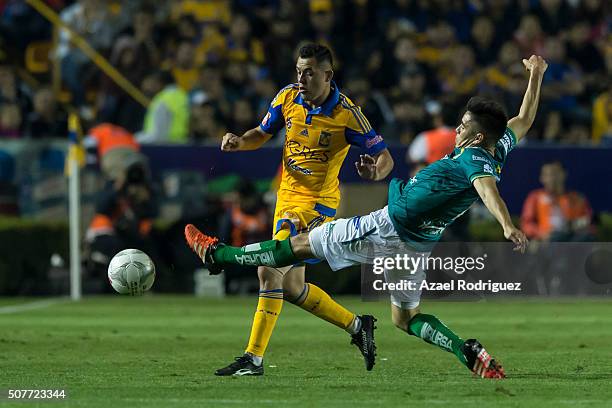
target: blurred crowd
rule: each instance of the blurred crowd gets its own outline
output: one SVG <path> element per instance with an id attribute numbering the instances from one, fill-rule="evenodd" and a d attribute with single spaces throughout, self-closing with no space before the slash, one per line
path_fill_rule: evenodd
<path id="1" fill-rule="evenodd" d="M 107 1 L 101 0 L 46 0 L 60 15 L 61 19 L 114 66 L 151 101 L 147 109 L 106 76 L 73 42 L 69 31 L 60 30 L 55 47 L 47 47 L 52 38 L 51 25 L 22 0 L 0 0 L 0 138 L 63 136 L 66 131 L 66 108 L 76 108 L 91 126 L 108 122 L 135 134 L 141 143 L 218 143 L 225 131 L 242 132 L 257 125 L 278 89 L 295 80 L 295 49 L 306 39 L 330 45 L 335 55 L 335 81 L 361 107 L 376 129 L 390 142 L 409 144 L 420 133 L 431 128 L 436 117 L 452 127 L 466 98 L 477 93 L 493 96 L 503 101 L 510 113 L 518 110 L 527 80 L 521 60 L 533 54 L 543 55 L 550 64 L 543 84 L 541 109 L 529 139 L 533 142 L 612 145 L 612 20 L 606 0 L 304 0 L 177 0 L 160 2 L 153 0 Z M 22 62 L 34 58 L 41 49 L 61 68 L 62 88 L 53 92 L 51 85 L 52 68 L 31 74 Z"/>

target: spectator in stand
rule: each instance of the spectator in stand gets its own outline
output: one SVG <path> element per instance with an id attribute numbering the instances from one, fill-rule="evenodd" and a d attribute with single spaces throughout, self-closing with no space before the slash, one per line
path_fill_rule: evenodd
<path id="1" fill-rule="evenodd" d="M 526 15 L 521 18 L 519 27 L 514 34 L 514 38 L 521 51 L 521 55 L 527 56 L 530 55 L 542 55 L 544 51 L 544 35 L 539 21 L 536 15 L 530 14 L 531 15 Z"/>
<path id="2" fill-rule="evenodd" d="M 574 191 L 568 191 L 565 186 L 566 174 L 561 162 L 552 162 L 542 165 L 540 178 L 543 188 L 530 192 L 524 204 L 521 219 L 521 228 L 530 239 L 546 241 L 584 241 L 593 239 L 592 212 L 588 200 L 579 193 Z"/>
<path id="3" fill-rule="evenodd" d="M 485 2 L 478 2 L 480 5 L 479 14 L 488 16 L 492 21 L 496 31 L 496 35 L 501 42 L 504 42 L 512 39 L 512 35 L 518 26 L 521 15 L 524 11 L 516 5 L 515 1 L 509 0 L 489 0 Z M 473 5 L 478 3 L 472 2 Z"/>
<path id="4" fill-rule="evenodd" d="M 452 109 L 448 106 L 442 106 L 438 103 L 433 101 L 429 103 L 429 114 L 431 115 L 434 128 L 420 133 L 411 144 L 407 152 L 406 162 L 411 163 L 423 163 L 430 164 L 442 158 L 453 151 L 455 145 L 456 129 L 450 125 L 456 124 L 456 119 Z"/>
<path id="5" fill-rule="evenodd" d="M 6 64 L 0 64 L 0 106 L 4 104 L 16 104 L 22 114 L 30 111 L 31 107 L 30 91 L 21 81 L 16 74 L 13 66 Z"/>
<path id="6" fill-rule="evenodd" d="M 150 6 L 143 6 L 136 11 L 132 20 L 132 26 L 133 32 L 132 37 L 136 45 L 136 59 L 141 62 L 139 68 L 141 75 L 149 71 L 158 66 L 161 61 L 161 51 L 156 44 L 158 35 L 155 20 L 155 10 Z"/>
<path id="7" fill-rule="evenodd" d="M 590 34 L 590 25 L 586 19 L 582 19 L 573 23 L 568 32 L 568 37 L 567 56 L 581 67 L 582 71 L 587 75 L 588 83 L 593 86 L 597 85 L 604 75 L 605 69 L 605 64 L 603 55 L 595 44 Z"/>
<path id="8" fill-rule="evenodd" d="M 226 60 L 242 63 L 254 63 L 261 66 L 264 62 L 264 52 L 263 43 L 258 39 L 251 36 L 251 27 L 249 19 L 245 15 L 239 14 L 235 14 L 232 19 L 232 23 L 229 28 L 230 31 L 227 39 Z"/>
<path id="9" fill-rule="evenodd" d="M 6 104 L 0 105 L 0 138 L 18 138 L 21 136 L 22 120 L 22 115 L 18 104 Z"/>
<path id="10" fill-rule="evenodd" d="M 121 178 L 126 173 L 128 165 L 135 164 L 140 164 L 144 169 L 148 168 L 146 157 L 140 153 L 140 146 L 132 134 L 125 129 L 109 123 L 101 123 L 90 129 L 89 133 L 85 138 L 83 143 L 87 151 L 87 163 L 90 165 L 99 165 L 106 179 L 113 182 Z"/>
<path id="11" fill-rule="evenodd" d="M 596 98 L 593 105 L 592 126 L 592 138 L 593 142 L 600 144 L 603 146 L 612 146 L 612 80 L 609 80 L 608 90 L 600 95 Z"/>
<path id="12" fill-rule="evenodd" d="M 224 133 L 219 120 L 220 116 L 214 102 L 208 99 L 205 93 L 201 92 L 197 92 L 192 95 L 191 100 L 190 129 L 190 142 L 214 145 L 219 144 Z"/>
<path id="13" fill-rule="evenodd" d="M 196 65 L 200 66 L 204 64 L 217 64 L 222 61 L 227 47 L 226 39 L 221 30 L 223 29 L 217 24 L 206 24 L 202 30 L 202 35 L 196 46 Z"/>
<path id="14" fill-rule="evenodd" d="M 66 138 L 68 134 L 67 115 L 65 111 L 59 107 L 55 99 L 51 88 L 47 87 L 43 87 L 36 92 L 33 99 L 33 111 L 28 114 L 25 121 L 24 136 L 31 138 Z"/>
<path id="15" fill-rule="evenodd" d="M 424 38 L 424 43 L 420 44 L 417 55 L 418 60 L 426 64 L 430 69 L 435 70 L 442 68 L 452 53 L 457 43 L 455 34 L 451 25 L 442 19 L 428 26 Z"/>
<path id="16" fill-rule="evenodd" d="M 397 136 L 402 143 L 409 144 L 418 133 L 426 129 L 428 125 L 427 120 L 427 112 L 425 108 L 426 95 L 425 94 L 425 85 L 426 81 L 423 73 L 417 66 L 406 66 L 401 74 L 398 86 L 391 93 L 389 98 L 393 115 L 393 126 L 395 127 Z"/>
<path id="17" fill-rule="evenodd" d="M 295 31 L 295 26 L 289 18 L 285 17 L 281 17 L 273 20 L 268 34 L 264 39 L 264 48 L 271 62 L 268 67 L 271 72 L 271 76 L 278 83 L 289 83 L 294 80 L 294 44 L 296 44 Z"/>
<path id="18" fill-rule="evenodd" d="M 569 4 L 563 0 L 540 0 L 538 5 L 535 10 L 536 14 L 544 32 L 550 35 L 556 36 L 566 29 L 570 23 L 572 17 Z"/>
<path id="19" fill-rule="evenodd" d="M 560 142 L 562 132 L 565 127 L 561 113 L 558 111 L 553 110 L 548 112 L 545 117 L 541 140 L 544 142 L 547 143 L 556 143 Z"/>
<path id="20" fill-rule="evenodd" d="M 584 83 L 582 73 L 579 68 L 571 65 L 567 62 L 565 44 L 559 39 L 551 37 L 546 40 L 545 47 L 545 55 L 549 65 L 542 83 L 542 96 L 543 104 L 549 109 L 558 110 L 565 114 L 571 114 L 574 118 L 579 118 L 587 116 L 586 112 L 579 112 L 577 96 L 584 91 Z"/>
<path id="21" fill-rule="evenodd" d="M 199 24 L 206 23 L 222 23 L 226 26 L 230 24 L 231 13 L 230 2 L 226 0 L 209 0 L 205 1 L 195 0 L 176 0 L 171 2 L 170 9 L 170 17 L 171 21 L 175 21 L 182 16 L 187 15 L 192 16 Z"/>
<path id="22" fill-rule="evenodd" d="M 523 97 L 524 81 L 524 68 L 520 62 L 520 52 L 518 47 L 514 41 L 507 41 L 501 47 L 497 60 L 492 64 L 485 68 L 479 86 L 482 93 L 489 94 L 503 101 L 509 111 L 518 110 Z"/>
<path id="23" fill-rule="evenodd" d="M 223 78 L 220 65 L 210 63 L 203 66 L 199 71 L 198 82 L 190 94 L 191 99 L 196 93 L 203 93 L 206 99 L 215 105 L 221 120 L 225 121 L 225 118 L 230 116 L 231 106 L 226 95 L 226 91 L 223 84 Z M 260 86 L 256 82 L 255 87 Z"/>
<path id="24" fill-rule="evenodd" d="M 254 93 L 253 97 L 254 103 L 253 103 L 255 115 L 258 117 L 264 117 L 268 110 L 270 101 L 274 99 L 279 88 L 277 84 L 270 78 L 269 71 L 263 68 L 258 71 L 253 87 Z"/>
<path id="25" fill-rule="evenodd" d="M 188 94 L 174 83 L 173 77 L 169 73 L 163 72 L 158 72 L 156 81 L 159 81 L 165 85 L 163 89 L 153 98 L 148 108 L 145 118 L 143 130 L 137 136 L 139 143 L 186 143 L 188 139 L 189 129 L 189 101 Z"/>
<path id="26" fill-rule="evenodd" d="M 491 64 L 491 62 L 496 60 L 500 44 L 498 35 L 497 35 L 493 21 L 488 16 L 478 16 L 474 22 L 471 29 L 471 46 L 474 51 L 476 58 L 476 62 L 481 66 L 486 66 Z"/>
<path id="27" fill-rule="evenodd" d="M 337 47 L 333 47 L 336 41 L 335 34 L 336 18 L 334 11 L 334 6 L 332 0 L 310 0 L 309 5 L 309 9 L 310 13 L 309 17 L 310 25 L 310 29 L 306 37 L 315 42 L 321 44 L 328 46 L 332 50 L 334 63 L 337 70 L 341 66 L 339 57 L 337 54 Z"/>
<path id="28" fill-rule="evenodd" d="M 99 107 L 98 118 L 101 121 L 106 121 L 114 123 L 127 129 L 132 133 L 142 128 L 145 112 L 145 108 L 128 94 L 109 77 L 105 76 L 102 79 L 102 86 L 98 95 L 98 103 Z M 145 73 L 142 68 L 142 61 L 137 59 L 137 45 L 133 38 L 129 37 L 124 37 L 116 42 L 110 61 L 133 85 L 138 86 Z"/>
<path id="29" fill-rule="evenodd" d="M 62 21 L 66 24 L 75 32 L 83 37 L 96 50 L 106 54 L 111 48 L 115 37 L 125 26 L 121 21 L 121 16 L 113 15 L 107 2 L 100 0 L 79 0 L 63 10 L 60 15 Z M 66 30 L 60 30 L 60 38 L 57 50 L 57 55 L 61 61 L 62 79 L 72 94 L 72 102 L 78 107 L 85 105 L 85 92 L 88 84 L 92 79 L 96 70 L 87 56 L 71 43 L 71 34 Z"/>
<path id="30" fill-rule="evenodd" d="M 252 126 L 255 116 L 252 106 L 248 99 L 244 98 L 235 101 L 233 105 L 231 122 L 230 128 L 238 134 L 243 134 L 247 131 L 252 128 Z"/>
<path id="31" fill-rule="evenodd" d="M 467 99 L 468 96 L 474 93 L 481 79 L 481 70 L 477 67 L 473 50 L 467 46 L 459 46 L 454 48 L 451 52 L 446 53 L 445 62 L 439 70 L 438 78 L 441 85 L 442 94 L 441 98 L 448 103 L 452 103 L 460 99 Z"/>
<path id="32" fill-rule="evenodd" d="M 367 77 L 355 74 L 346 81 L 346 86 L 347 94 L 356 105 L 361 107 L 362 111 L 367 118 L 374 129 L 382 129 L 386 121 L 392 121 L 392 115 L 390 108 L 386 99 L 382 92 L 372 90 L 371 85 Z M 382 132 L 386 135 L 388 132 Z"/>
<path id="33" fill-rule="evenodd" d="M 562 143 L 580 146 L 587 146 L 592 145 L 590 134 L 590 129 L 587 123 L 584 123 L 580 121 L 574 121 L 570 126 L 567 132 L 563 133 Z"/>
<path id="34" fill-rule="evenodd" d="M 190 41 L 181 41 L 178 46 L 175 59 L 174 65 L 171 70 L 172 74 L 177 85 L 186 92 L 192 91 L 198 81 L 199 71 L 196 65 L 195 56 L 195 47 Z"/>
<path id="35" fill-rule="evenodd" d="M 393 51 L 392 57 L 387 59 L 384 69 L 390 76 L 387 85 L 391 87 L 395 86 L 400 80 L 401 75 L 407 69 L 415 69 L 423 70 L 423 68 L 417 60 L 417 48 L 412 35 L 406 34 L 401 34 L 396 40 L 393 46 L 392 53 Z"/>
<path id="36" fill-rule="evenodd" d="M 230 102 L 233 102 L 245 96 L 245 92 L 250 91 L 249 82 L 250 78 L 247 65 L 236 62 L 230 62 L 225 66 L 224 76 L 224 80 L 223 82 L 225 95 Z"/>

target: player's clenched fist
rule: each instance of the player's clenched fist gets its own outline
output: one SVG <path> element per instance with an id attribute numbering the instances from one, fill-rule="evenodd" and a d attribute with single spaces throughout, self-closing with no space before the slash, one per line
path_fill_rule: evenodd
<path id="1" fill-rule="evenodd" d="M 522 61 L 525 66 L 527 70 L 536 73 L 542 74 L 547 70 L 548 65 L 544 59 L 540 56 L 533 55 L 528 59 L 523 59 Z"/>
<path id="2" fill-rule="evenodd" d="M 221 150 L 224 151 L 235 151 L 239 150 L 240 146 L 240 137 L 232 133 L 226 133 L 223 137 L 221 146 Z"/>

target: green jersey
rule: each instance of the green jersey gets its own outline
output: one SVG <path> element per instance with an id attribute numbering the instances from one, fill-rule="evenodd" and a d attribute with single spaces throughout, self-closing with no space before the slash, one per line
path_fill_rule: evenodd
<path id="1" fill-rule="evenodd" d="M 472 184 L 475 179 L 482 177 L 495 177 L 499 182 L 502 169 L 508 154 L 516 144 L 516 137 L 511 129 L 507 128 L 503 136 L 496 145 L 494 155 L 479 147 L 457 148 L 450 154 L 424 168 L 408 181 L 395 178 L 389 183 L 388 208 L 390 218 L 401 239 L 409 243 L 418 250 L 429 251 L 440 238 L 445 228 L 465 212 L 478 198 L 478 194 Z"/>

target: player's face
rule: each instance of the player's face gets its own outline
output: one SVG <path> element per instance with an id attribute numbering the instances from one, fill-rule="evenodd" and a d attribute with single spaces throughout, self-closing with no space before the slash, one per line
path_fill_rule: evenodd
<path id="1" fill-rule="evenodd" d="M 317 101 L 326 91 L 330 84 L 332 73 L 331 69 L 323 64 L 318 64 L 315 58 L 298 58 L 296 65 L 297 81 L 299 85 L 299 91 L 305 101 L 310 102 Z"/>
<path id="2" fill-rule="evenodd" d="M 468 110 L 463 116 L 460 123 L 456 129 L 456 142 L 455 147 L 466 147 L 474 145 L 480 143 L 482 140 L 482 134 L 477 131 L 476 124 L 472 119 L 472 114 Z"/>

